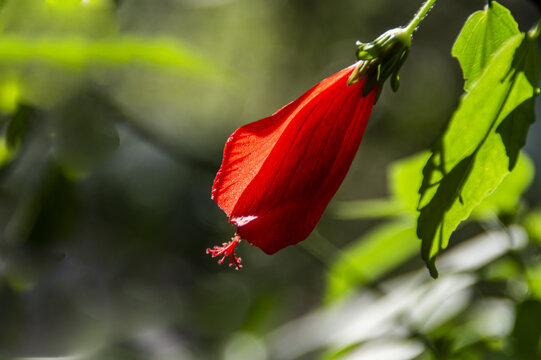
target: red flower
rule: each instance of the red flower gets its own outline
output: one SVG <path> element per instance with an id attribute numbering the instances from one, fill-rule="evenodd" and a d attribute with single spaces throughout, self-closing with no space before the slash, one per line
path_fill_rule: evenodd
<path id="1" fill-rule="evenodd" d="M 222 165 L 215 178 L 212 190 L 212 198 L 227 214 L 231 223 L 237 225 L 237 232 L 231 242 L 206 250 L 214 257 L 221 256 L 220 264 L 230 255 L 230 265 L 240 269 L 240 259 L 235 256 L 234 251 L 241 238 L 271 254 L 304 240 L 313 231 L 323 212 L 346 176 L 360 143 L 373 106 L 384 81 L 390 77 L 393 90 L 398 88 L 398 72 L 409 52 L 411 35 L 402 27 L 387 31 L 371 43 L 358 43 L 357 55 L 359 62 L 327 78 L 271 116 L 237 129 L 226 142 Z"/>
<path id="2" fill-rule="evenodd" d="M 222 165 L 215 178 L 212 190 L 212 199 L 229 215 L 229 221 L 237 226 L 237 235 L 230 244 L 206 250 L 216 256 L 231 256 L 231 266 L 240 267 L 240 260 L 234 257 L 234 248 L 241 237 L 269 254 L 306 239 L 313 230 L 346 175 L 359 146 L 377 95 L 377 87 L 363 97 L 363 80 L 348 86 L 348 80 L 354 69 L 353 65 L 320 82 L 300 97 L 271 116 L 244 126 L 235 131 L 226 143 Z"/>

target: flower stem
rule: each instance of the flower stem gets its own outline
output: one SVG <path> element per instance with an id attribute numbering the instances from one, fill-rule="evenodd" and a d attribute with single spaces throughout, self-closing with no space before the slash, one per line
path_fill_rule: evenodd
<path id="1" fill-rule="evenodd" d="M 426 16 L 436 1 L 437 0 L 427 0 L 421 7 L 407 26 L 405 30 L 409 35 L 413 34 L 413 33 L 420 23 Z"/>

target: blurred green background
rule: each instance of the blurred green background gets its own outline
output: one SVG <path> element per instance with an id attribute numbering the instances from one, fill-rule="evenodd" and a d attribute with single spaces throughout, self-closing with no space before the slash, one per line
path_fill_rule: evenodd
<path id="1" fill-rule="evenodd" d="M 420 242 L 415 236 L 410 217 L 399 215 L 409 205 L 407 192 L 417 190 L 402 183 L 408 168 L 401 160 L 430 147 L 457 106 L 462 89 L 462 73 L 449 51 L 468 15 L 486 5 L 482 0 L 439 1 L 414 36 L 411 55 L 401 71 L 401 89 L 395 94 L 385 88 L 376 106 L 350 173 L 313 234 L 305 242 L 270 256 L 244 242 L 237 250 L 245 266 L 240 272 L 218 265 L 204 250 L 229 239 L 235 232 L 224 214 L 209 197 L 226 138 L 240 125 L 268 116 L 324 78 L 353 63 L 356 40 L 371 41 L 387 29 L 406 24 L 422 2 L 418 0 L 85 0 L 4 0 L 0 2 L 0 257 L 0 359 L 9 359 L 403 359 L 541 359 L 541 239 L 541 178 L 532 174 L 541 164 L 541 123 L 532 125 L 523 163 L 504 194 L 514 194 L 501 201 L 488 202 L 456 235 L 455 246 L 440 261 L 441 279 L 430 280 L 419 255 Z M 526 32 L 540 16 L 532 2 L 524 0 L 502 0 Z M 390 224 L 381 219 L 398 215 Z M 388 198 L 406 199 L 399 205 Z"/>

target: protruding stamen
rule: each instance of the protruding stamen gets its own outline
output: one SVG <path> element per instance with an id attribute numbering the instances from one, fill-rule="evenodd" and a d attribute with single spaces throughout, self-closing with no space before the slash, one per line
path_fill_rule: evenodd
<path id="1" fill-rule="evenodd" d="M 234 266 L 236 270 L 242 268 L 241 262 L 241 258 L 236 256 L 234 251 L 237 244 L 240 243 L 241 239 L 239 235 L 235 235 L 230 242 L 224 243 L 223 242 L 222 246 L 215 245 L 212 249 L 208 248 L 206 249 L 206 253 L 211 255 L 214 258 L 223 255 L 223 257 L 217 261 L 221 265 L 227 257 L 230 256 L 230 261 L 229 266 L 232 267 Z"/>

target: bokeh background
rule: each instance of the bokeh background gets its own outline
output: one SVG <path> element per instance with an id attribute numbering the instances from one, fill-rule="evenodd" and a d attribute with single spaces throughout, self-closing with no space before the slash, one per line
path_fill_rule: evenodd
<path id="1" fill-rule="evenodd" d="M 441 263 L 441 279 L 431 280 L 419 256 L 420 241 L 403 225 L 381 229 L 382 220 L 370 215 L 366 200 L 387 198 L 391 192 L 389 169 L 398 161 L 426 149 L 436 140 L 458 103 L 464 82 L 457 61 L 450 56 L 451 46 L 470 13 L 486 5 L 482 0 L 439 1 L 414 36 L 412 51 L 401 73 L 401 89 L 395 94 L 386 87 L 374 110 L 361 147 L 348 176 L 315 231 L 305 242 L 270 256 L 244 242 L 237 249 L 245 267 L 239 272 L 218 264 L 205 253 L 205 249 L 228 240 L 235 232 L 224 214 L 209 197 L 226 138 L 240 125 L 268 116 L 325 77 L 353 63 L 356 40 L 370 41 L 388 29 L 407 24 L 421 0 L 4 0 L 0 2 L 0 164 L 0 359 L 9 359 L 301 359 L 541 359 L 541 274 L 538 243 L 541 176 L 533 177 L 532 165 L 521 175 L 529 189 L 512 210 L 464 225 Z M 503 0 L 524 32 L 540 17 L 534 2 L 523 0 Z M 541 167 L 540 122 L 532 126 L 526 149 L 534 166 Z"/>

